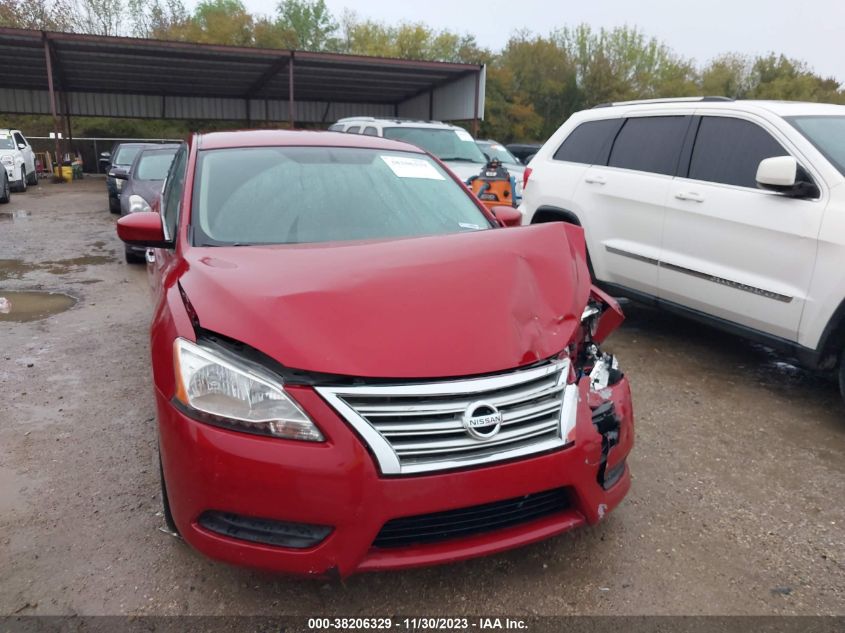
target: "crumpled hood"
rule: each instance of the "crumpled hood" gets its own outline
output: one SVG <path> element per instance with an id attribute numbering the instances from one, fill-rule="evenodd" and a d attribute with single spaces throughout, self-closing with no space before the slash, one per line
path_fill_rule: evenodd
<path id="1" fill-rule="evenodd" d="M 203 328 L 250 345 L 290 368 L 352 376 L 395 378 L 423 378 L 465 376 L 516 368 L 557 354 L 570 342 L 588 298 L 591 284 L 585 258 L 583 234 L 581 228 L 556 222 L 532 226 L 388 241 L 253 247 L 191 248 L 186 254 L 187 269 L 179 280 Z"/>

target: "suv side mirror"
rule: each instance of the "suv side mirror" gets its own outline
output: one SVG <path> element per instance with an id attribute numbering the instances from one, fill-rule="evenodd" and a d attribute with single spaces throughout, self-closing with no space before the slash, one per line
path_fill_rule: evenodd
<path id="1" fill-rule="evenodd" d="M 23 150 L 25 150 L 27 147 L 27 145 L 22 143 L 19 143 L 18 145 L 18 149 Z"/>
<path id="2" fill-rule="evenodd" d="M 117 233 L 119 238 L 128 245 L 152 248 L 168 248 L 173 245 L 165 239 L 161 215 L 155 212 L 148 211 L 134 213 L 121 217 L 117 223 Z"/>
<path id="3" fill-rule="evenodd" d="M 522 220 L 522 214 L 518 209 L 511 206 L 499 205 L 501 206 L 495 206 L 490 209 L 491 213 L 495 216 L 502 226 L 507 227 L 516 227 L 521 226 Z"/>
<path id="4" fill-rule="evenodd" d="M 127 170 L 119 168 L 116 168 L 111 170 L 107 175 L 116 179 L 124 180 L 128 180 L 129 175 Z"/>
<path id="5" fill-rule="evenodd" d="M 768 190 L 780 193 L 788 197 L 803 198 L 819 198 L 820 190 L 797 160 L 791 156 L 778 156 L 762 160 L 757 171 L 756 180 L 759 187 Z"/>

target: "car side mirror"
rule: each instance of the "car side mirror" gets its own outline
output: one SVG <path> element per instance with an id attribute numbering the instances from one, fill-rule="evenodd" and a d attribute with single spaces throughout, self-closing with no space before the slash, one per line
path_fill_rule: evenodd
<path id="1" fill-rule="evenodd" d="M 522 214 L 518 209 L 511 206 L 499 205 L 501 206 L 495 206 L 490 209 L 492 213 L 503 227 L 514 227 L 521 226 L 522 222 Z"/>
<path id="2" fill-rule="evenodd" d="M 108 173 L 109 176 L 117 179 L 124 180 L 128 180 L 129 175 L 127 170 L 119 168 L 115 168 Z"/>
<path id="3" fill-rule="evenodd" d="M 18 145 L 18 149 L 23 150 L 27 148 L 27 145 L 22 143 L 19 143 Z"/>
<path id="4" fill-rule="evenodd" d="M 173 243 L 166 241 L 161 216 L 156 212 L 137 212 L 121 217 L 117 223 L 117 233 L 119 238 L 128 245 L 151 248 L 170 248 Z"/>
<path id="5" fill-rule="evenodd" d="M 803 167 L 791 156 L 779 156 L 765 159 L 761 161 L 758 167 L 756 178 L 757 183 L 760 188 L 780 193 L 787 197 L 804 198 L 819 198 L 820 190 Z"/>

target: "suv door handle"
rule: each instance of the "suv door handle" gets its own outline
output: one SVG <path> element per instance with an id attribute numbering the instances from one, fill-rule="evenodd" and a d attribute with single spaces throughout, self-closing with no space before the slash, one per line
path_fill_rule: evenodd
<path id="1" fill-rule="evenodd" d="M 678 200 L 692 201 L 700 203 L 704 202 L 704 197 L 700 194 L 696 192 L 680 192 L 675 195 Z"/>
<path id="2" fill-rule="evenodd" d="M 593 176 L 585 176 L 585 182 L 587 183 L 594 184 L 603 185 L 607 183 L 607 181 L 604 177 L 599 175 Z"/>

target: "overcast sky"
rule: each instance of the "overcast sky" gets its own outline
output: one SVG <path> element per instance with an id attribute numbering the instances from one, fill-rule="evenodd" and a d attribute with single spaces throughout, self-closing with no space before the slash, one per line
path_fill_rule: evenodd
<path id="1" fill-rule="evenodd" d="M 481 45 L 500 50 L 515 29 L 526 28 L 544 35 L 555 27 L 585 22 L 597 28 L 621 25 L 639 26 L 646 33 L 663 41 L 681 55 L 702 64 L 722 52 L 733 51 L 750 54 L 774 52 L 805 60 L 820 74 L 835 77 L 845 84 L 845 0 L 713 0 L 697 2 L 670 0 L 587 0 L 560 2 L 549 0 L 369 0 L 365 2 L 346 0 L 325 0 L 336 16 L 349 7 L 361 16 L 389 23 L 405 21 L 421 21 L 439 29 L 446 28 L 475 35 Z M 243 0 L 253 12 L 273 14 L 277 0 Z"/>

